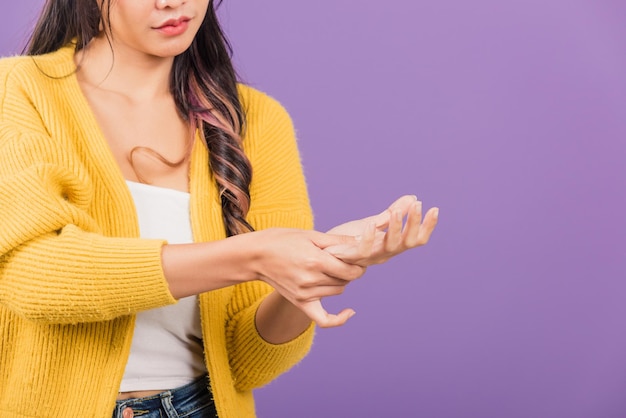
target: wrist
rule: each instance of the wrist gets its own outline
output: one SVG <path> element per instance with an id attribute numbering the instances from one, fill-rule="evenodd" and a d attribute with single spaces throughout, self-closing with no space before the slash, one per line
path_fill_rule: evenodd
<path id="1" fill-rule="evenodd" d="M 236 280 L 241 283 L 249 281 L 261 280 L 265 277 L 262 272 L 262 266 L 263 260 L 267 258 L 266 251 L 267 253 L 263 231 L 254 231 L 230 237 L 226 239 L 232 248 L 231 252 L 235 257 L 230 261 L 236 270 Z"/>

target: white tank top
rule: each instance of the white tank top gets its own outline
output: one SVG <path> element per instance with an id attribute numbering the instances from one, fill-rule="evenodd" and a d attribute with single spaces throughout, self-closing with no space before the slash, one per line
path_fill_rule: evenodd
<path id="1" fill-rule="evenodd" d="M 177 304 L 138 313 L 134 333 L 130 354 L 120 389 L 121 392 L 172 389 L 189 383 L 207 372 L 203 355 L 203 347 L 198 300 L 195 296 L 180 299 Z M 134 200 L 139 222 L 141 238 L 158 239 L 166 239 L 170 244 L 194 242 L 190 223 L 189 194 L 181 191 L 126 181 Z"/>

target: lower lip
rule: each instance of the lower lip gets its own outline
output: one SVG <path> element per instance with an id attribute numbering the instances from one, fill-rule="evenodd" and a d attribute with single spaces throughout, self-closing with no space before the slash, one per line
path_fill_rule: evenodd
<path id="1" fill-rule="evenodd" d="M 175 26 L 171 25 L 164 26 L 156 29 L 158 31 L 163 34 L 167 36 L 175 36 L 183 34 L 188 28 L 188 21 L 184 21 Z"/>

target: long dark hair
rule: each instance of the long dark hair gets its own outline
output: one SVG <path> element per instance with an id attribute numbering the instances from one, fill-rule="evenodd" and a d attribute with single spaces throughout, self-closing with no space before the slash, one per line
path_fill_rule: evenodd
<path id="1" fill-rule="evenodd" d="M 209 151 L 209 168 L 219 188 L 225 229 L 228 236 L 253 230 L 246 217 L 250 204 L 249 187 L 252 175 L 251 165 L 242 148 L 242 137 L 245 126 L 245 114 L 237 91 L 237 77 L 231 61 L 232 49 L 217 19 L 216 10 L 222 0 L 210 1 L 205 18 L 190 48 L 175 58 L 170 79 L 170 89 L 180 114 L 191 124 L 198 126 Z M 76 51 L 85 48 L 90 41 L 99 34 L 103 23 L 103 17 L 96 0 L 46 0 L 43 10 L 24 52 L 29 55 L 40 55 L 56 51 L 72 42 L 76 42 Z M 110 7 L 111 0 L 107 0 L 106 7 Z"/>

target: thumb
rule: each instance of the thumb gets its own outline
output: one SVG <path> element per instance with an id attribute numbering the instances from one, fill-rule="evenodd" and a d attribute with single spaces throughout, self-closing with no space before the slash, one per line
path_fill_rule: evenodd
<path id="1" fill-rule="evenodd" d="M 373 221 L 364 228 L 363 234 L 355 238 L 359 245 L 355 245 L 353 240 L 352 244 L 344 244 L 327 247 L 323 249 L 339 259 L 347 263 L 359 265 L 365 268 L 368 264 L 367 261 L 373 252 L 376 236 L 377 226 Z"/>
<path id="2" fill-rule="evenodd" d="M 320 299 L 304 303 L 299 305 L 299 308 L 312 320 L 321 328 L 327 328 L 340 326 L 345 324 L 355 313 L 355 311 L 351 309 L 344 309 L 338 314 L 329 314 L 323 307 Z"/>
<path id="3" fill-rule="evenodd" d="M 319 249 L 324 249 L 331 246 L 335 246 L 355 244 L 357 241 L 357 237 L 345 235 L 340 235 L 328 234 L 319 232 L 312 237 L 313 242 Z"/>

